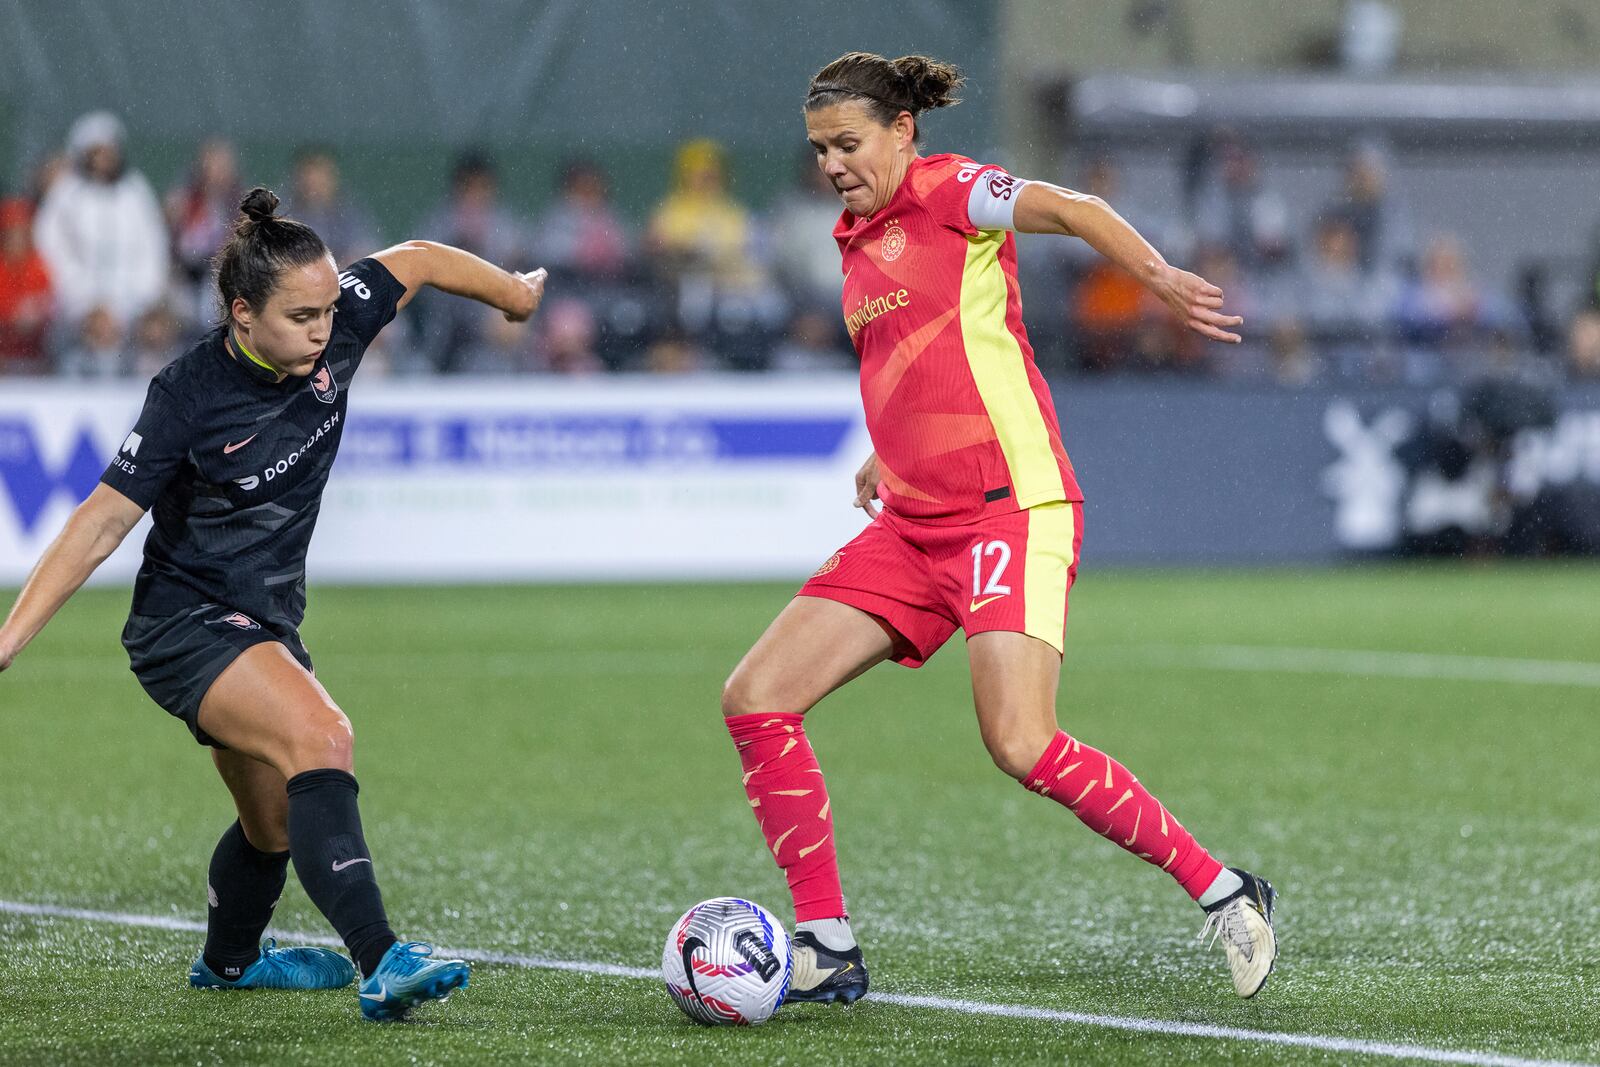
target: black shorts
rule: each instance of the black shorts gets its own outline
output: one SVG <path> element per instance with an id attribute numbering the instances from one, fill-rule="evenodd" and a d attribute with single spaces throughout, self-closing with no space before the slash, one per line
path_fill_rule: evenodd
<path id="1" fill-rule="evenodd" d="M 166 711 L 185 722 L 199 744 L 225 748 L 199 728 L 198 717 L 203 697 L 222 672 L 247 649 L 270 640 L 282 643 L 296 660 L 310 672 L 313 664 L 296 630 L 276 631 L 226 606 L 209 603 L 171 616 L 130 615 L 121 638 L 130 658 L 130 668 L 151 698 Z"/>

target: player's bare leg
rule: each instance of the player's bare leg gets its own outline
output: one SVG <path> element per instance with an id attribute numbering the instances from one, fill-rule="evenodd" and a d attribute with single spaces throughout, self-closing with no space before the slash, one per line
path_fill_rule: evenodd
<path id="1" fill-rule="evenodd" d="M 1275 894 L 1269 883 L 1249 873 L 1221 866 L 1120 763 L 1059 730 L 1056 713 L 1061 656 L 1049 643 L 1021 633 L 987 632 L 974 635 L 968 641 L 975 704 L 981 735 L 996 765 L 1031 790 L 1058 801 L 1086 825 L 1131 853 L 1169 873 L 1209 913 L 1205 930 L 1224 943 L 1237 994 L 1251 997 L 1264 985 L 1277 953 L 1271 917 Z"/>
<path id="2" fill-rule="evenodd" d="M 418 1002 L 443 999 L 468 981 L 468 969 L 464 961 L 430 960 L 431 948 L 420 943 L 400 943 L 390 928 L 362 830 L 353 767 L 354 738 L 349 721 L 321 684 L 278 642 L 268 642 L 248 648 L 213 683 L 200 707 L 199 727 L 239 757 L 260 761 L 284 781 L 284 831 L 295 870 L 309 897 L 339 933 L 365 978 L 360 987 L 362 1013 L 371 1020 L 403 1018 Z M 236 798 L 256 801 L 255 788 L 265 788 L 264 777 L 252 768 L 228 761 Z M 252 813 L 272 819 L 271 809 Z"/>
<path id="3" fill-rule="evenodd" d="M 722 704 L 727 726 L 739 750 L 747 795 L 769 849 L 787 877 L 794 901 L 796 928 L 793 943 L 794 968 L 788 1000 L 814 1002 L 853 1001 L 867 991 L 867 974 L 844 907 L 833 835 L 831 804 L 821 771 L 803 728 L 803 716 L 830 692 L 892 656 L 896 638 L 878 619 L 853 607 L 822 598 L 800 596 L 790 602 L 732 672 L 724 688 Z"/>

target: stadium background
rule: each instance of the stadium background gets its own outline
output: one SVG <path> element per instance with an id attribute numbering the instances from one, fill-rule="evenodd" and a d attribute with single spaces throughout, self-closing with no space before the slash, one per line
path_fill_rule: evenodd
<path id="1" fill-rule="evenodd" d="M 796 583 L 858 526 L 849 479 L 868 447 L 825 278 L 827 204 L 805 188 L 798 97 L 812 69 L 849 47 L 951 58 L 971 77 L 963 105 L 925 120 L 925 141 L 1075 187 L 1098 188 L 1177 262 L 1217 277 L 1246 318 L 1251 342 L 1237 350 L 1186 345 L 1116 279 L 1062 241 L 1022 237 L 1024 307 L 1089 498 L 1084 570 L 1075 597 L 1062 721 L 1135 764 L 1200 833 L 1289 887 L 1294 955 L 1273 1002 L 1218 1005 L 1213 962 L 1189 951 L 1176 904 L 1013 793 L 982 763 L 956 648 L 917 676 L 879 671 L 828 702 L 816 743 L 833 785 L 848 889 L 872 931 L 883 991 L 1021 1004 L 1046 1016 L 988 1021 L 892 1002 L 724 1041 L 688 1033 L 655 988 L 518 967 L 492 969 L 434 1030 L 374 1036 L 349 1030 L 343 1001 L 194 1006 L 177 987 L 192 935 L 159 928 L 202 913 L 194 881 L 224 812 L 210 771 L 128 678 L 116 640 L 140 533 L 1 682 L 0 805 L 1 1062 L 564 1059 L 812 1062 L 816 1037 L 868 1061 L 1335 1061 L 1386 1053 L 1337 1041 L 1411 1042 L 1436 1061 L 1490 1064 L 1496 1054 L 1598 1061 L 1593 803 L 1596 568 L 1503 558 L 1600 552 L 1600 197 L 1600 14 L 1579 3 L 1257 2 L 577 3 L 0 3 L 0 226 L 15 257 L 76 120 L 107 108 L 126 126 L 126 159 L 153 187 L 172 265 L 154 304 L 116 322 L 62 311 L 35 323 L 0 286 L 0 588 L 15 587 L 118 446 L 151 374 L 203 320 L 204 204 L 188 196 L 202 143 L 225 138 L 242 188 L 261 181 L 294 200 L 296 161 L 324 149 L 338 166 L 337 220 L 361 253 L 407 236 L 462 240 L 452 183 L 492 194 L 481 249 L 513 266 L 554 268 L 546 307 L 527 331 L 502 331 L 446 298 L 404 312 L 363 374 L 311 561 L 310 645 L 363 739 L 363 788 L 395 913 L 421 933 L 483 950 L 649 966 L 661 931 L 692 899 L 731 890 L 779 904 L 715 722 L 716 686 Z M 728 197 L 704 211 L 734 235 L 711 251 L 652 244 L 650 224 L 680 173 L 721 157 Z M 564 232 L 560 187 L 577 159 L 602 174 L 614 227 Z M 475 783 L 458 798 L 423 803 L 407 790 L 417 770 Z M 28 906 L 157 918 L 141 926 L 23 913 Z M 322 928 L 294 886 L 278 916 L 287 928 Z M 1255 1038 L 1157 1032 L 1172 1021 L 1247 1029 Z"/>

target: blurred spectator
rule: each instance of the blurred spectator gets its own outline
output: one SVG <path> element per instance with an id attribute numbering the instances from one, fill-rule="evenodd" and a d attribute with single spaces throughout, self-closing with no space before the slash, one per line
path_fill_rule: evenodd
<path id="1" fill-rule="evenodd" d="M 121 122 L 109 112 L 94 112 L 77 119 L 69 134 L 67 151 L 73 167 L 56 178 L 44 198 L 34 224 L 35 241 L 49 269 L 55 288 L 58 312 L 66 328 L 72 331 L 96 308 L 106 309 L 117 328 L 129 323 L 159 299 L 168 279 L 168 238 L 156 197 L 142 174 L 126 166 L 123 151 L 124 132 Z"/>
<path id="2" fill-rule="evenodd" d="M 157 304 L 141 316 L 135 324 L 124 362 L 136 378 L 150 378 L 180 354 L 182 349 L 182 330 L 178 317 L 163 304 Z"/>
<path id="3" fill-rule="evenodd" d="M 1573 380 L 1595 381 L 1600 380 L 1600 311 L 1585 309 L 1576 314 L 1569 331 L 1567 349 L 1567 367 L 1569 375 Z"/>
<path id="4" fill-rule="evenodd" d="M 463 152 L 453 166 L 449 196 L 424 223 L 421 236 L 465 249 L 504 269 L 527 269 L 529 242 L 528 233 L 520 217 L 504 207 L 499 200 L 498 173 L 491 159 L 479 150 Z"/>
<path id="5" fill-rule="evenodd" d="M 1214 135 L 1205 171 L 1199 184 L 1194 205 L 1196 232 L 1203 243 L 1225 247 L 1245 270 L 1271 269 L 1285 264 L 1291 252 L 1288 204 L 1264 183 L 1256 155 L 1242 137 L 1230 130 Z"/>
<path id="6" fill-rule="evenodd" d="M 607 174 L 595 163 L 584 158 L 568 161 L 563 169 L 560 196 L 543 214 L 535 225 L 538 258 L 543 266 L 589 278 L 615 278 L 626 273 L 632 251 L 632 241 L 628 230 L 611 203 Z"/>
<path id="7" fill-rule="evenodd" d="M 459 156 L 453 169 L 449 196 L 423 225 L 420 236 L 466 249 L 504 269 L 526 269 L 528 262 L 528 234 L 519 217 L 500 205 L 497 173 L 490 159 L 479 151 L 469 151 Z M 447 372 L 456 371 L 463 356 L 471 349 L 477 359 L 485 356 L 483 332 L 486 322 L 479 305 L 429 289 L 413 303 L 423 319 L 424 345 L 436 370 Z"/>
<path id="8" fill-rule="evenodd" d="M 543 306 L 539 314 L 542 331 L 539 368 L 548 373 L 571 376 L 585 376 L 601 373 L 605 368 L 596 350 L 598 329 L 593 311 L 582 300 L 562 299 Z"/>
<path id="9" fill-rule="evenodd" d="M 808 150 L 796 172 L 794 182 L 776 203 L 771 214 L 770 233 L 771 260 L 778 279 L 798 303 L 807 308 L 830 309 L 838 318 L 843 280 L 840 251 L 832 233 L 844 209 L 830 179 L 818 168 L 814 155 Z"/>
<path id="10" fill-rule="evenodd" d="M 786 335 L 776 348 L 771 359 L 771 369 L 784 372 L 840 371 L 853 368 L 856 364 L 855 356 L 838 343 L 838 316 L 818 310 L 803 310 L 792 318 Z"/>
<path id="11" fill-rule="evenodd" d="M 680 325 L 673 324 L 663 331 L 650 345 L 645 352 L 643 369 L 650 373 L 667 375 L 692 373 L 712 368 L 713 363 L 709 355 Z"/>
<path id="12" fill-rule="evenodd" d="M 1103 257 L 1097 257 L 1077 284 L 1070 297 L 1069 325 L 1078 346 L 1077 362 L 1082 369 L 1094 372 L 1121 370 L 1133 353 L 1133 337 L 1143 324 L 1153 318 L 1159 307 L 1143 286 L 1130 273 Z"/>
<path id="13" fill-rule="evenodd" d="M 1326 212 L 1343 216 L 1353 228 L 1357 244 L 1357 258 L 1362 270 L 1369 273 L 1389 273 L 1398 269 L 1402 260 L 1412 254 L 1412 237 L 1407 213 L 1388 189 L 1388 166 L 1385 152 L 1376 142 L 1368 142 L 1357 147 L 1346 161 L 1343 192 L 1328 205 Z"/>
<path id="14" fill-rule="evenodd" d="M 380 249 L 380 238 L 366 211 L 342 192 L 340 171 L 331 150 L 321 146 L 304 146 L 297 150 L 293 158 L 290 200 L 286 213 L 313 229 L 328 245 L 341 268 Z"/>
<path id="15" fill-rule="evenodd" d="M 670 276 L 703 275 L 722 288 L 747 289 L 761 284 L 762 274 L 751 255 L 752 231 L 749 212 L 728 193 L 722 148 L 713 140 L 701 139 L 684 143 L 677 155 L 673 190 L 658 206 L 650 222 L 650 237 L 654 251 L 662 258 L 662 266 Z"/>
<path id="16" fill-rule="evenodd" d="M 47 369 L 45 343 L 52 307 L 51 280 L 43 259 L 32 245 L 31 212 L 26 201 L 19 198 L 0 201 L 0 374 L 39 374 Z"/>
<path id="17" fill-rule="evenodd" d="M 1407 347 L 1404 375 L 1411 383 L 1426 384 L 1437 380 L 1450 364 L 1457 366 L 1490 339 L 1493 331 L 1514 332 L 1519 328 L 1508 301 L 1480 287 L 1470 276 L 1459 240 L 1452 235 L 1438 235 L 1429 242 L 1423 254 L 1418 277 L 1401 293 L 1396 315 L 1400 332 Z"/>
<path id="18" fill-rule="evenodd" d="M 106 307 L 95 307 L 80 321 L 77 341 L 62 354 L 59 361 L 59 369 L 62 376 L 91 379 L 103 379 L 123 377 L 129 373 L 130 367 L 123 357 L 123 330 L 114 316 Z"/>
<path id="19" fill-rule="evenodd" d="M 463 348 L 457 358 L 454 369 L 461 374 L 484 376 L 498 376 L 525 373 L 533 369 L 535 359 L 533 326 L 528 322 L 513 323 L 507 320 L 502 312 L 480 305 L 473 305 L 474 315 L 480 322 L 474 340 Z"/>
<path id="20" fill-rule="evenodd" d="M 1332 212 L 1318 220 L 1311 249 L 1299 267 L 1288 305 L 1310 339 L 1344 377 L 1355 378 L 1375 367 L 1380 358 L 1386 317 L 1395 300 L 1397 289 L 1392 277 L 1383 269 L 1365 273 L 1360 263 L 1358 233 L 1346 215 Z"/>
<path id="21" fill-rule="evenodd" d="M 171 231 L 174 258 L 186 290 L 184 305 L 186 313 L 196 322 L 205 322 L 214 302 L 210 287 L 211 259 L 224 241 L 238 215 L 243 192 L 238 179 L 237 157 L 232 144 L 220 136 L 203 141 L 185 182 L 169 190 L 165 203 L 165 216 Z"/>

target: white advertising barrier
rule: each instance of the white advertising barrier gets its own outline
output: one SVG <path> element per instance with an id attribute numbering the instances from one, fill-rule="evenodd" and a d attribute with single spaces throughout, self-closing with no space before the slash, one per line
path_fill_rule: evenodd
<path id="1" fill-rule="evenodd" d="M 761 577 L 801 580 L 864 525 L 863 513 L 851 507 L 854 473 L 870 449 L 854 376 L 813 377 L 610 378 L 589 382 L 539 379 L 358 382 L 307 566 L 311 582 Z M 0 381 L 0 584 L 17 585 L 96 481 L 132 425 L 145 395 L 142 383 L 113 386 Z M 126 581 L 137 570 L 143 525 L 98 573 L 97 581 Z"/>

